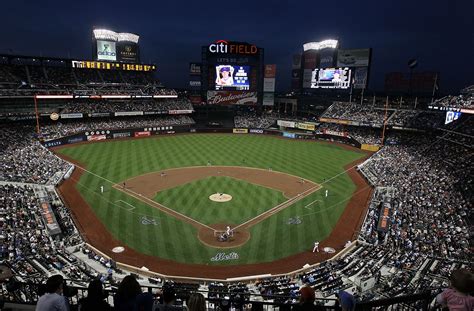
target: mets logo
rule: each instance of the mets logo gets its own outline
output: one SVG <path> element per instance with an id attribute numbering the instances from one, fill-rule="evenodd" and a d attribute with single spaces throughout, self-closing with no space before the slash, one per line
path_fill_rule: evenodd
<path id="1" fill-rule="evenodd" d="M 127 52 L 131 52 L 132 48 L 131 46 L 125 46 L 125 51 Z"/>
<path id="2" fill-rule="evenodd" d="M 141 219 L 141 224 L 144 225 L 153 225 L 157 226 L 158 224 L 158 222 L 153 218 L 148 218 L 145 216 L 144 215 Z"/>

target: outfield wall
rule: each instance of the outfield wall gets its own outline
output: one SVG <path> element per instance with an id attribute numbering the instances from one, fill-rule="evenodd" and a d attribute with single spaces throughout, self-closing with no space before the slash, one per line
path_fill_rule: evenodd
<path id="1" fill-rule="evenodd" d="M 49 148 L 78 143 L 109 140 L 116 139 L 133 138 L 137 138 L 185 133 L 232 133 L 238 135 L 270 135 L 279 136 L 290 139 L 299 139 L 324 140 L 334 142 L 338 142 L 352 146 L 357 148 L 361 148 L 361 144 L 349 136 L 343 136 L 328 132 L 318 132 L 314 133 L 308 132 L 294 132 L 282 130 L 270 129 L 240 128 L 201 128 L 197 129 L 190 125 L 183 126 L 174 126 L 152 127 L 124 129 L 108 130 L 95 129 L 90 131 L 82 132 L 76 134 L 42 142 L 45 147 Z"/>

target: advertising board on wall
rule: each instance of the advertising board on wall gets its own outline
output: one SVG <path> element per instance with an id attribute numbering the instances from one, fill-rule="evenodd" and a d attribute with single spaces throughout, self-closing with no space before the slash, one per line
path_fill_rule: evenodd
<path id="1" fill-rule="evenodd" d="M 134 133 L 134 137 L 146 137 L 151 135 L 151 132 L 149 131 L 139 131 Z"/>
<path id="2" fill-rule="evenodd" d="M 87 138 L 88 141 L 95 141 L 106 140 L 106 135 L 88 135 Z"/>
<path id="3" fill-rule="evenodd" d="M 281 120 L 277 120 L 277 125 L 283 127 L 290 128 L 294 128 L 296 127 L 296 123 L 292 121 Z"/>
<path id="4" fill-rule="evenodd" d="M 265 106 L 273 106 L 274 104 L 274 93 L 264 93 L 263 96 L 263 100 L 262 105 Z"/>
<path id="5" fill-rule="evenodd" d="M 248 92 L 226 91 L 207 91 L 207 103 L 213 105 L 257 105 L 257 92 Z"/>
<path id="6" fill-rule="evenodd" d="M 97 60 L 102 60 L 115 61 L 117 60 L 116 49 L 116 42 L 111 41 L 97 40 Z"/>
<path id="7" fill-rule="evenodd" d="M 246 134 L 248 133 L 248 129 L 242 128 L 234 128 L 233 131 L 234 134 Z"/>
<path id="8" fill-rule="evenodd" d="M 367 67 L 359 67 L 354 70 L 354 79 L 353 88 L 356 89 L 365 89 L 367 85 L 368 69 Z"/>
<path id="9" fill-rule="evenodd" d="M 370 49 L 339 49 L 337 56 L 337 67 L 368 67 L 370 59 Z"/>

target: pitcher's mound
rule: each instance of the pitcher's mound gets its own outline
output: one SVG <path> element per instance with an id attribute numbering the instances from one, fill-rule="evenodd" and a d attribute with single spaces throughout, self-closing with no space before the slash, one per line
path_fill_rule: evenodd
<path id="1" fill-rule="evenodd" d="M 227 202 L 231 200 L 232 200 L 232 196 L 228 194 L 222 193 L 216 193 L 211 195 L 210 194 L 209 198 L 211 201 L 218 202 Z"/>

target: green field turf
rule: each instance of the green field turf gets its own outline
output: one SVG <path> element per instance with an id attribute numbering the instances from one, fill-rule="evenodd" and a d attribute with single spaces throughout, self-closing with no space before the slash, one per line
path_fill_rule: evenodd
<path id="1" fill-rule="evenodd" d="M 221 223 L 237 225 L 257 216 L 267 210 L 287 200 L 280 191 L 275 190 L 256 185 L 229 177 L 210 177 L 195 181 L 170 189 L 159 192 L 154 199 L 160 203 L 200 222 L 208 225 Z M 217 192 L 225 193 L 232 195 L 232 200 L 228 202 L 213 202 L 207 197 Z"/>
<path id="2" fill-rule="evenodd" d="M 126 140 L 67 146 L 58 152 L 80 161 L 90 173 L 84 173 L 76 187 L 114 237 L 140 252 L 185 263 L 230 264 L 265 262 L 281 258 L 310 249 L 314 240 L 322 240 L 328 236 L 356 188 L 342 167 L 364 156 L 363 152 L 351 151 L 337 145 L 311 141 L 284 139 L 268 136 L 220 134 L 191 134 Z M 111 188 L 112 184 L 146 173 L 170 168 L 206 165 L 209 160 L 215 165 L 241 165 L 250 167 L 267 168 L 303 177 L 321 184 L 323 188 L 251 228 L 251 239 L 243 246 L 225 251 L 238 253 L 240 259 L 226 262 L 214 262 L 209 259 L 221 251 L 204 245 L 199 242 L 195 228 L 117 190 Z M 298 217 L 303 223 L 289 226 L 288 219 Z M 154 224 L 143 225 L 143 219 L 153 220 Z M 106 186 L 105 194 L 100 194 L 100 185 Z M 329 198 L 324 197 L 324 189 L 329 189 Z M 193 208 L 180 205 L 180 208 Z M 251 197 L 246 191 L 245 196 Z"/>

